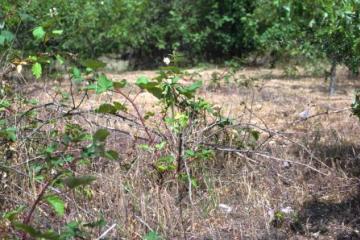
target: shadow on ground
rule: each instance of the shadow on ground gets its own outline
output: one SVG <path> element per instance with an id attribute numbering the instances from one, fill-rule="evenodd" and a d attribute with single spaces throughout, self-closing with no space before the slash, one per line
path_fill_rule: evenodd
<path id="1" fill-rule="evenodd" d="M 317 145 L 313 150 L 320 159 L 323 159 L 324 163 L 336 171 L 344 173 L 344 183 L 339 183 L 339 179 L 335 179 L 330 185 L 334 188 L 339 187 L 336 194 L 340 200 L 322 200 L 325 198 L 317 197 L 304 203 L 299 211 L 296 219 L 290 224 L 293 232 L 308 239 L 326 239 L 351 240 L 360 239 L 360 186 L 358 178 L 360 177 L 360 147 L 349 144 L 336 144 L 332 145 Z M 330 184 L 324 178 L 325 182 L 320 180 L 317 184 L 322 185 Z M 323 186 L 317 186 L 319 190 Z M 322 194 L 326 195 L 327 193 Z"/>
<path id="2" fill-rule="evenodd" d="M 338 203 L 329 203 L 317 200 L 306 202 L 303 206 L 299 213 L 298 229 L 293 229 L 302 234 L 309 233 L 314 236 L 319 235 L 330 235 L 336 237 L 335 239 L 341 240 L 356 239 L 360 239 L 360 196 L 359 195 Z"/>

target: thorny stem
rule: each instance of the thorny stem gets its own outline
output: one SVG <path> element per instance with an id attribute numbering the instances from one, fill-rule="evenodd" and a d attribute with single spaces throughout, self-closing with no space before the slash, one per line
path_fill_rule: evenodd
<path id="1" fill-rule="evenodd" d="M 150 144 L 152 144 L 154 140 L 152 135 L 151 135 L 149 130 L 145 123 L 145 121 L 138 108 L 134 101 L 127 95 L 122 92 L 119 90 L 115 90 L 115 92 L 121 95 L 127 100 L 129 101 L 132 106 L 135 110 L 140 120 L 142 125 L 143 125 L 144 129 L 150 140 Z"/>
<path id="2" fill-rule="evenodd" d="M 36 199 L 32 205 L 32 206 L 27 216 L 25 218 L 24 217 L 23 224 L 28 225 L 35 210 L 38 204 L 39 204 L 43 197 L 46 191 L 50 186 L 53 181 L 59 177 L 62 173 L 60 172 L 58 173 L 44 185 L 41 191 L 38 195 Z M 25 240 L 27 239 L 26 234 L 25 232 L 22 237 L 23 240 Z"/>
<path id="3" fill-rule="evenodd" d="M 178 135 L 178 140 L 177 165 L 177 172 L 178 178 L 180 175 L 180 171 L 181 173 L 183 159 L 182 155 L 183 149 L 183 136 L 181 131 Z M 184 226 L 184 222 L 183 211 L 181 201 L 183 197 L 183 190 L 178 188 L 179 194 L 179 207 L 181 222 L 183 233 L 183 237 L 185 240 L 187 239 L 186 232 Z"/>

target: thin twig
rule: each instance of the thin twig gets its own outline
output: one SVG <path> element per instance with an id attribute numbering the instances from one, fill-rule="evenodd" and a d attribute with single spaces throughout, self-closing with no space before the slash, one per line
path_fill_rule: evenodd
<path id="1" fill-rule="evenodd" d="M 148 136 L 150 140 L 150 144 L 152 144 L 154 140 L 152 135 L 151 135 L 147 126 L 145 123 L 145 121 L 138 108 L 134 101 L 128 96 L 121 91 L 119 90 L 115 90 L 115 92 L 121 95 L 127 100 L 128 100 L 136 112 L 138 116 L 138 117 L 142 124 L 144 128 L 146 133 Z"/>
<path id="2" fill-rule="evenodd" d="M 106 236 L 113 228 L 115 228 L 117 224 L 114 224 L 112 225 L 98 237 L 96 240 L 100 240 Z"/>

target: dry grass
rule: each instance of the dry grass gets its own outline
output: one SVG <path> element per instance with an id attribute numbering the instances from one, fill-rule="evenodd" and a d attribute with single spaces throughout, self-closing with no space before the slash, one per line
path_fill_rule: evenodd
<path id="1" fill-rule="evenodd" d="M 360 123 L 349 111 L 331 112 L 349 107 L 352 100 L 352 92 L 357 83 L 347 79 L 346 72 L 341 72 L 337 96 L 328 97 L 326 85 L 321 78 L 301 77 L 294 79 L 283 78 L 281 70 L 257 69 L 245 69 L 238 73 L 254 81 L 251 87 L 247 88 L 223 84 L 221 88 L 210 91 L 207 88 L 212 70 L 206 70 L 201 73 L 206 85 L 200 92 L 204 98 L 221 107 L 224 114 L 250 124 L 254 124 L 263 130 L 260 141 L 265 141 L 258 150 L 258 154 L 241 154 L 219 152 L 214 160 L 198 163 L 194 169 L 194 175 L 198 177 L 200 185 L 193 193 L 193 206 L 186 198 L 181 204 L 177 202 L 178 185 L 174 177 L 168 175 L 162 183 L 149 162 L 154 157 L 145 152 L 133 147 L 135 140 L 114 131 L 108 145 L 121 153 L 122 158 L 121 162 L 105 162 L 93 163 L 92 172 L 98 179 L 89 197 L 89 201 L 70 202 L 68 206 L 70 213 L 67 220 L 74 218 L 90 221 L 101 216 L 105 218 L 109 226 L 116 223 L 116 228 L 107 235 L 108 239 L 140 239 L 147 231 L 154 230 L 158 232 L 166 239 L 183 239 L 184 233 L 190 239 L 360 239 L 360 197 L 358 192 L 360 171 L 359 155 L 360 149 L 359 141 Z M 37 190 L 23 186 L 32 186 L 25 177 L 21 181 L 18 176 L 16 181 L 6 182 L 9 186 L 5 192 L 7 196 L 0 195 L 0 200 L 9 205 L 26 202 L 34 197 Z M 135 100 L 143 111 L 157 111 L 156 100 L 147 93 L 142 93 Z M 154 76 L 154 72 L 147 71 L 112 75 L 114 79 L 126 79 L 131 83 L 140 75 Z M 85 108 L 92 109 L 99 105 L 100 101 L 117 99 L 117 96 L 91 96 Z M 42 102 L 47 102 L 53 93 L 50 86 L 45 86 L 48 92 L 34 89 L 31 94 Z M 292 208 L 294 212 L 276 224 L 273 220 L 272 213 L 287 207 Z M 113 120 L 109 121 L 94 119 L 97 124 L 130 130 L 121 121 Z M 299 120 L 298 114 L 307 109 L 314 115 L 328 111 L 330 113 L 317 116 L 304 121 Z M 228 213 L 218 205 L 225 204 L 232 208 Z M 133 93 L 135 89 L 130 85 L 126 91 Z M 15 182 L 19 185 L 20 192 L 16 190 Z"/>

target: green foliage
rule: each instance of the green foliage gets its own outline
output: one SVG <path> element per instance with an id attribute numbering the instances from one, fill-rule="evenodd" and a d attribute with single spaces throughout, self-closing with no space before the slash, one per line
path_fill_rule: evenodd
<path id="1" fill-rule="evenodd" d="M 251 28 L 247 16 L 253 12 L 257 1 L 229 0 L 220 2 L 213 0 L 185 1 L 175 0 L 164 2 L 159 0 L 151 1 L 145 0 L 137 1 L 131 0 L 89 1 L 81 0 L 72 2 L 60 0 L 45 2 L 37 0 L 29 2 L 22 0 L 10 1 L 6 0 L 4 4 L 4 10 L 12 14 L 5 14 L 5 28 L 0 36 L 0 46 L 13 40 L 15 36 L 8 34 L 16 31 L 16 48 L 35 53 L 41 50 L 51 50 L 78 53 L 85 59 L 80 62 L 83 66 L 95 69 L 103 67 L 102 63 L 87 59 L 107 53 L 113 53 L 118 52 L 136 57 L 136 62 L 141 65 L 150 65 L 145 61 L 155 60 L 155 64 L 159 65 L 163 56 L 177 50 L 183 54 L 182 61 L 179 57 L 176 64 L 187 64 L 206 59 L 220 59 L 243 55 L 254 49 L 253 35 L 249 32 Z M 33 29 L 29 35 L 29 28 Z"/>
<path id="2" fill-rule="evenodd" d="M 159 172 L 172 171 L 176 170 L 176 165 L 174 156 L 170 155 L 166 156 L 164 156 L 159 158 L 156 163 L 156 167 Z"/>
<path id="3" fill-rule="evenodd" d="M 8 45 L 14 40 L 15 36 L 12 32 L 5 30 L 1 30 L 0 33 L 0 48 L 6 46 L 4 45 Z"/>
<path id="4" fill-rule="evenodd" d="M 103 93 L 109 90 L 113 89 L 113 82 L 104 75 L 100 75 L 96 80 L 96 83 L 90 85 L 85 89 L 90 90 L 95 90 L 96 93 L 99 94 Z"/>
<path id="5" fill-rule="evenodd" d="M 256 9 L 252 15 L 258 33 L 257 36 L 258 48 L 271 52 L 275 60 L 286 57 L 288 59 L 292 57 L 299 56 L 307 58 L 313 58 L 325 56 L 332 62 L 339 64 L 345 64 L 350 70 L 357 71 L 360 64 L 359 57 L 359 50 L 358 45 L 360 34 L 358 30 L 360 2 L 356 1 L 323 1 L 319 0 L 313 1 L 293 1 L 287 0 L 279 1 L 258 1 Z"/>
<path id="6" fill-rule="evenodd" d="M 42 73 L 42 67 L 40 63 L 36 62 L 32 67 L 32 72 L 34 76 L 38 79 L 41 77 Z"/>
<path id="7" fill-rule="evenodd" d="M 354 102 L 353 100 L 352 106 L 351 104 L 353 114 L 356 116 L 360 119 L 360 90 L 356 90 L 355 93 Z"/>
<path id="8" fill-rule="evenodd" d="M 65 204 L 61 198 L 55 195 L 48 195 L 50 196 L 46 196 L 45 199 L 54 209 L 55 211 L 60 217 L 64 215 L 65 209 Z"/>
<path id="9" fill-rule="evenodd" d="M 39 41 L 43 41 L 45 37 L 46 33 L 44 29 L 42 29 L 44 28 L 40 26 L 35 28 L 34 29 L 32 33 L 35 39 Z"/>
<path id="10" fill-rule="evenodd" d="M 158 233 L 154 231 L 150 231 L 150 232 L 146 234 L 143 238 L 143 240 L 160 240 L 162 239 Z"/>
<path id="11" fill-rule="evenodd" d="M 50 230 L 44 232 L 42 231 L 37 230 L 31 226 L 21 223 L 15 223 L 13 224 L 16 229 L 19 230 L 28 234 L 32 237 L 38 239 L 56 240 L 59 239 L 59 235 L 58 235 L 54 232 Z"/>
<path id="12" fill-rule="evenodd" d="M 96 177 L 92 176 L 84 176 L 76 177 L 72 176 L 63 180 L 64 184 L 68 187 L 71 188 L 75 188 L 80 186 L 84 186 L 88 185 L 92 182 L 96 180 Z"/>

